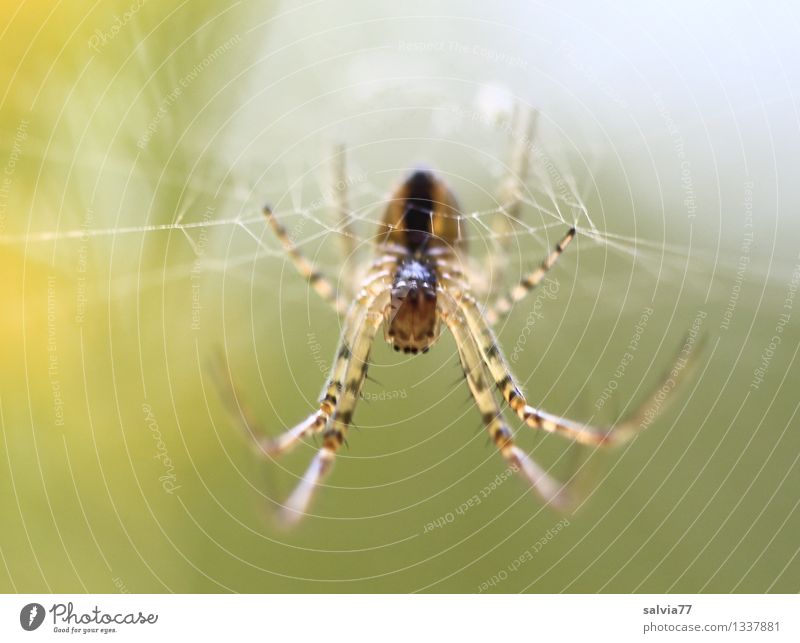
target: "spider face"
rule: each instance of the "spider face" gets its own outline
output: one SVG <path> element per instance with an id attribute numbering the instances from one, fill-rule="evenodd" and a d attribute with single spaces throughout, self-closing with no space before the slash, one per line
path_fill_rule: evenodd
<path id="1" fill-rule="evenodd" d="M 563 487 L 514 443 L 514 433 L 504 419 L 497 397 L 526 425 L 534 429 L 559 433 L 584 444 L 605 445 L 622 442 L 644 425 L 641 421 L 659 390 L 614 427 L 593 427 L 531 407 L 511 372 L 491 327 L 539 284 L 575 235 L 576 229 L 571 227 L 536 269 L 523 277 L 511 290 L 483 306 L 472 293 L 470 273 L 459 258 L 465 246 L 460 227 L 462 221 L 456 199 L 444 182 L 427 169 L 413 171 L 392 194 L 383 217 L 373 260 L 362 283 L 354 284 L 351 304 L 341 298 L 331 283 L 305 258 L 267 206 L 264 215 L 292 261 L 311 286 L 343 316 L 340 342 L 317 409 L 302 422 L 276 437 L 258 440 L 259 452 L 271 456 L 280 455 L 310 435 L 319 435 L 322 445 L 284 507 L 284 518 L 292 523 L 304 515 L 315 490 L 332 465 L 351 424 L 368 369 L 371 348 L 381 323 L 386 340 L 396 349 L 411 353 L 424 352 L 437 340 L 442 322 L 452 334 L 466 382 L 485 426 L 498 451 L 547 503 L 564 507 L 566 494 Z M 500 223 L 508 225 L 503 217 L 520 217 L 522 185 L 519 178 L 527 175 L 528 151 L 524 145 L 511 156 L 510 175 L 500 191 Z M 342 226 L 345 257 L 355 251 L 346 195 L 337 191 Z M 531 114 L 521 126 L 528 132 L 521 144 L 532 135 L 533 118 Z M 339 184 L 346 185 L 343 172 L 344 160 L 341 150 L 337 165 L 341 173 Z M 242 410 L 237 399 L 235 410 L 241 420 Z M 244 428 L 252 436 L 252 426 L 245 421 Z"/>
<path id="2" fill-rule="evenodd" d="M 437 277 L 433 267 L 426 259 L 410 257 L 404 260 L 397 269 L 391 291 L 391 301 L 385 316 L 385 338 L 396 350 L 415 354 L 420 351 L 427 352 L 432 344 L 438 339 L 440 322 L 437 312 Z"/>

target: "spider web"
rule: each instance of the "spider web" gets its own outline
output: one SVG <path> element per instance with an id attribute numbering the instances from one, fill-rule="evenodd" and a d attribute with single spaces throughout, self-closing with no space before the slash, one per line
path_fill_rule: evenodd
<path id="1" fill-rule="evenodd" d="M 496 3 L 479 7 L 312 2 L 144 5 L 113 35 L 116 8 L 55 5 L 45 22 L 20 4 L 3 35 L 9 53 L 0 142 L 0 257 L 10 285 L 2 321 L 8 390 L 0 401 L 0 421 L 19 517 L 12 509 L 6 543 L 21 556 L 4 562 L 12 585 L 108 591 L 109 583 L 137 591 L 319 591 L 344 581 L 361 590 L 475 589 L 485 576 L 529 555 L 535 559 L 502 590 L 563 591 L 795 591 L 797 513 L 796 396 L 797 316 L 776 331 L 799 270 L 793 234 L 778 235 L 777 213 L 796 208 L 796 137 L 785 136 L 791 156 L 773 142 L 774 133 L 796 131 L 795 98 L 774 41 L 760 39 L 749 15 L 741 35 L 710 9 L 707 24 L 669 9 L 639 20 L 634 9 L 567 13 L 538 3 Z M 688 326 L 702 314 L 711 340 L 698 380 L 685 388 L 673 413 L 631 451 L 613 457 L 586 495 L 596 506 L 542 553 L 529 549 L 556 521 L 517 481 L 506 483 L 436 543 L 423 526 L 460 506 L 499 474 L 504 463 L 485 443 L 446 332 L 438 351 L 408 363 L 377 342 L 357 425 L 315 512 L 315 529 L 287 537 L 254 518 L 279 505 L 307 464 L 313 445 L 265 466 L 247 452 L 209 379 L 206 357 L 221 347 L 258 424 L 273 436 L 316 407 L 342 323 L 302 280 L 265 224 L 260 209 L 268 201 L 301 252 L 341 289 L 368 259 L 390 190 L 419 161 L 427 163 L 453 187 L 463 208 L 459 224 L 481 304 L 489 304 L 537 265 L 570 226 L 578 236 L 540 286 L 496 329 L 503 349 L 532 404 L 580 421 L 613 422 L 660 377 Z M 515 102 L 540 110 L 521 208 L 510 212 L 498 195 L 519 136 L 512 125 Z M 522 431 L 517 441 L 558 478 L 567 469 L 564 443 Z M 347 144 L 348 218 L 338 220 L 331 167 L 336 143 Z M 182 490 L 173 496 L 161 482 L 174 473 Z M 88 554 L 85 528 L 99 552 L 97 570 Z M 110 562 L 132 561 L 121 578 Z M 759 243 L 749 242 L 747 228 L 758 227 Z M 789 114 L 776 126 L 773 106 Z M 108 40 L 92 47 L 95 28 Z M 780 351 L 769 343 L 782 332 Z M 359 256 L 341 256 L 349 244 Z"/>
<path id="2" fill-rule="evenodd" d="M 59 247 L 70 255 L 70 245 L 92 242 L 126 244 L 128 240 L 179 232 L 189 258 L 150 273 L 115 277 L 108 292 L 125 295 L 124 284 L 134 281 L 139 289 L 159 285 L 166 279 L 181 279 L 192 269 L 208 273 L 225 272 L 229 277 L 250 280 L 252 262 L 262 259 L 285 261 L 285 251 L 266 231 L 257 192 L 257 185 L 214 168 L 204 169 L 187 180 L 176 177 L 162 179 L 157 187 L 181 189 L 182 197 L 170 222 L 110 227 L 91 225 L 0 234 L 0 245 L 10 248 L 22 248 L 35 257 L 46 244 L 52 262 L 57 264 Z M 567 164 L 556 172 L 562 192 L 556 195 L 551 173 L 535 169 L 532 176 L 521 186 L 520 207 L 516 216 L 496 200 L 483 210 L 464 210 L 458 217 L 459 237 L 478 258 L 513 249 L 517 266 L 507 286 L 534 267 L 563 229 L 576 226 L 582 252 L 608 252 L 636 265 L 658 280 L 676 278 L 688 270 L 705 275 L 714 263 L 721 264 L 711 248 L 697 250 L 685 244 L 598 228 L 586 199 L 591 188 L 598 189 L 591 172 L 578 178 Z M 286 206 L 275 210 L 286 229 L 304 232 L 292 240 L 301 253 L 317 255 L 316 266 L 332 275 L 340 272 L 343 258 L 335 252 L 319 253 L 320 244 L 333 244 L 348 236 L 360 249 L 360 261 L 365 261 L 369 251 L 363 248 L 380 240 L 376 236 L 391 190 L 404 173 L 398 172 L 393 182 L 387 182 L 385 176 L 374 177 L 356 165 L 351 174 L 360 178 L 347 187 L 351 205 L 346 219 L 339 220 L 331 197 L 330 172 L 321 168 L 296 180 L 286 176 L 287 188 L 276 198 Z M 242 235 L 250 247 L 234 253 L 215 256 L 198 249 L 197 233 L 227 236 L 233 231 Z M 488 183 L 492 191 L 503 177 L 503 164 L 499 161 L 496 168 L 473 180 Z M 198 189 L 199 185 L 215 184 L 215 190 Z M 50 154 L 47 163 L 58 162 L 58 156 Z M 214 217 L 202 216 L 204 211 L 214 211 Z M 538 245 L 539 252 L 522 253 Z M 733 260 L 722 269 L 735 268 Z M 313 183 L 312 191 L 303 181 Z"/>

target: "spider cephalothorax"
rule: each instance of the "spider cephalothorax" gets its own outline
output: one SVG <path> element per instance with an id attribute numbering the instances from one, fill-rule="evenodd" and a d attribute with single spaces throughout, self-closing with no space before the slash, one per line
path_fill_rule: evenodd
<path id="1" fill-rule="evenodd" d="M 411 353 L 426 352 L 438 337 L 443 322 L 454 337 L 464 375 L 486 428 L 499 451 L 547 502 L 562 507 L 566 499 L 563 486 L 539 467 L 515 442 L 495 396 L 501 396 L 511 411 L 529 427 L 563 434 L 580 443 L 598 445 L 618 443 L 636 433 L 652 396 L 614 427 L 594 427 L 553 415 L 530 406 L 509 368 L 491 327 L 537 286 L 575 236 L 575 228 L 570 228 L 543 262 L 505 295 L 497 296 L 492 304 L 482 308 L 471 292 L 470 275 L 460 259 L 466 245 L 461 232 L 462 217 L 456 199 L 443 180 L 429 170 L 414 170 L 399 186 L 388 201 L 380 227 L 374 257 L 349 306 L 326 279 L 303 256 L 268 207 L 264 211 L 268 221 L 294 263 L 313 288 L 340 313 L 344 314 L 340 344 L 317 410 L 297 426 L 272 439 L 259 439 L 260 451 L 271 456 L 282 454 L 307 435 L 319 434 L 322 446 L 283 508 L 285 518 L 293 522 L 304 515 L 313 494 L 344 441 L 365 379 L 370 352 L 378 328 L 383 322 L 385 339 L 396 349 Z M 509 178 L 504 182 L 498 216 L 520 216 L 521 177 L 527 176 L 528 154 L 527 147 L 514 153 Z M 344 192 L 337 193 L 346 253 L 353 253 L 351 221 Z M 342 173 L 344 152 L 340 149 L 336 166 Z M 532 117 L 521 140 L 530 140 Z M 348 185 L 342 175 L 337 185 Z"/>

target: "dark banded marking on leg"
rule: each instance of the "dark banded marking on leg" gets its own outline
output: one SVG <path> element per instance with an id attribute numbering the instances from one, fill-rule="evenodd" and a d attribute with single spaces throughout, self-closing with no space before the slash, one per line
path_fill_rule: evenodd
<path id="1" fill-rule="evenodd" d="M 506 295 L 498 297 L 486 312 L 486 319 L 490 325 L 494 325 L 511 311 L 514 305 L 526 297 L 529 293 L 535 289 L 547 273 L 555 264 L 560 256 L 576 235 L 576 228 L 571 228 L 539 266 L 533 271 L 527 275 Z"/>
<path id="2" fill-rule="evenodd" d="M 545 502 L 562 509 L 567 507 L 569 503 L 568 494 L 563 484 L 550 476 L 530 458 L 527 454 L 514 444 L 512 433 L 504 421 L 499 407 L 486 381 L 484 365 L 474 338 L 460 312 L 444 290 L 440 290 L 441 309 L 443 319 L 453 335 L 457 346 L 461 363 L 470 391 L 493 442 L 501 454 L 516 472 L 521 474 Z"/>
<path id="3" fill-rule="evenodd" d="M 329 303 L 337 313 L 344 314 L 347 309 L 347 304 L 336 292 L 330 281 L 320 272 L 314 269 L 312 265 L 298 249 L 283 226 L 268 206 L 264 206 L 263 213 L 267 221 L 301 276 L 306 280 L 322 299 Z"/>
<path id="4" fill-rule="evenodd" d="M 695 355 L 701 350 L 698 346 L 688 358 L 682 358 L 680 350 L 675 357 L 672 364 L 646 398 L 629 412 L 623 419 L 611 426 L 601 427 L 585 424 L 554 415 L 528 405 L 524 397 L 513 383 L 506 382 L 504 396 L 517 415 L 533 428 L 540 428 L 546 431 L 564 434 L 578 442 L 591 445 L 608 446 L 623 444 L 634 437 L 651 423 L 654 418 L 666 408 L 667 402 L 661 399 L 663 387 L 667 381 L 672 380 L 671 390 L 677 388 L 684 380 L 688 378 L 696 365 Z"/>
<path id="5" fill-rule="evenodd" d="M 464 312 L 468 325 L 476 340 L 483 360 L 489 369 L 497 387 L 513 411 L 530 427 L 553 433 L 561 433 L 580 443 L 591 445 L 606 445 L 622 443 L 634 436 L 644 425 L 644 420 L 651 409 L 661 410 L 664 405 L 656 405 L 656 400 L 664 383 L 676 369 L 680 361 L 680 353 L 657 387 L 653 388 L 653 393 L 622 420 L 611 427 L 600 427 L 573 421 L 535 408 L 529 405 L 519 387 L 515 382 L 490 326 L 481 313 L 473 297 L 463 293 L 457 301 L 460 309 Z M 673 378 L 676 385 L 688 376 L 689 368 L 684 366 Z"/>
<path id="6" fill-rule="evenodd" d="M 494 334 L 471 295 L 464 293 L 456 300 L 460 308 L 464 313 L 468 326 L 478 345 L 482 360 L 488 368 L 498 389 L 513 411 L 529 426 L 551 432 L 565 433 L 577 441 L 589 444 L 602 444 L 608 440 L 609 429 L 592 427 L 553 416 L 529 406 L 518 385 L 516 384 Z"/>
<path id="7" fill-rule="evenodd" d="M 331 469 L 337 452 L 343 443 L 355 409 L 366 374 L 369 356 L 376 332 L 383 319 L 382 312 L 389 295 L 377 298 L 363 319 L 363 323 L 354 339 L 351 358 L 348 362 L 343 376 L 348 383 L 345 387 L 323 434 L 323 445 L 317 453 L 297 486 L 287 500 L 281 512 L 282 520 L 289 524 L 296 523 L 304 516 L 322 479 Z"/>
<path id="8" fill-rule="evenodd" d="M 262 451 L 273 457 L 283 454 L 294 446 L 305 436 L 321 432 L 328 424 L 344 393 L 347 369 L 353 358 L 352 347 L 362 332 L 364 322 L 370 310 L 381 297 L 387 294 L 390 283 L 388 273 L 379 279 L 371 279 L 368 286 L 363 289 L 348 313 L 330 376 L 323 388 L 319 409 L 310 415 L 307 419 L 273 439 L 264 439 L 258 443 Z"/>

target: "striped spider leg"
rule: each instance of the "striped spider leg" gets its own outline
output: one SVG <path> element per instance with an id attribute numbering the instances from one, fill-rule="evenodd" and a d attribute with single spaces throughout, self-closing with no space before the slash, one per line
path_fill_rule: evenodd
<path id="1" fill-rule="evenodd" d="M 521 301 L 536 288 L 547 273 L 555 264 L 561 255 L 574 238 L 576 234 L 576 228 L 572 227 L 565 235 L 538 267 L 523 277 L 518 284 L 506 294 L 498 296 L 485 312 L 487 322 L 493 326 L 504 317 L 509 314 L 515 304 Z"/>
<path id="2" fill-rule="evenodd" d="M 299 273 L 314 289 L 321 298 L 329 304 L 340 315 L 345 313 L 348 307 L 347 302 L 339 295 L 331 282 L 324 274 L 317 270 L 299 250 L 287 231 L 269 206 L 265 205 L 262 211 L 267 222 L 278 239 Z"/>
<path id="3" fill-rule="evenodd" d="M 283 507 L 281 517 L 288 524 L 294 524 L 305 515 L 314 493 L 323 478 L 330 470 L 338 450 L 344 442 L 367 373 L 369 356 L 376 333 L 384 317 L 384 310 L 389 302 L 389 289 L 385 278 L 374 281 L 375 287 L 372 292 L 363 292 L 359 301 L 347 315 L 332 374 L 324 389 L 320 410 L 310 415 L 308 419 L 275 440 L 281 446 L 280 453 L 310 432 L 322 433 L 322 445 L 303 476 Z M 363 312 L 358 313 L 357 307 L 363 308 Z"/>
<path id="4" fill-rule="evenodd" d="M 344 441 L 367 370 L 368 359 L 375 333 L 382 320 L 389 301 L 391 268 L 396 260 L 393 255 L 385 255 L 376 259 L 366 280 L 345 317 L 333 367 L 322 391 L 319 408 L 298 424 L 274 438 L 267 437 L 246 408 L 229 408 L 239 421 L 244 432 L 250 436 L 259 453 L 270 459 L 286 453 L 305 437 L 321 433 L 323 444 L 297 487 L 282 508 L 281 517 L 285 523 L 295 523 L 303 516 L 312 498 L 313 491 L 330 468 L 339 448 Z M 238 400 L 233 384 L 228 379 L 227 399 Z"/>
<path id="5" fill-rule="evenodd" d="M 440 287 L 439 307 L 441 316 L 454 338 L 466 381 L 486 427 L 496 447 L 511 466 L 524 477 L 545 502 L 561 510 L 568 508 L 572 503 L 565 485 L 551 477 L 522 450 L 514 444 L 512 433 L 504 419 L 490 387 L 485 366 L 481 358 L 476 339 L 470 330 L 465 318 L 456 301 L 446 287 Z"/>
<path id="6" fill-rule="evenodd" d="M 582 444 L 606 446 L 625 442 L 634 436 L 643 426 L 642 420 L 652 408 L 660 410 L 664 407 L 655 404 L 655 399 L 659 394 L 663 382 L 653 389 L 652 393 L 623 419 L 612 426 L 594 426 L 554 415 L 529 405 L 521 389 L 515 381 L 489 322 L 480 309 L 475 299 L 463 282 L 451 278 L 446 280 L 464 315 L 470 330 L 477 342 L 482 360 L 489 370 L 496 387 L 510 407 L 528 426 L 554 433 L 561 433 Z M 690 368 L 677 369 L 678 379 L 686 378 Z M 667 373 L 677 371 L 674 365 Z M 676 356 L 675 365 L 680 361 Z"/>
<path id="7" fill-rule="evenodd" d="M 235 415 L 240 415 L 247 433 L 253 438 L 260 453 L 270 456 L 278 456 L 288 451 L 304 437 L 320 431 L 325 425 L 333 411 L 337 391 L 341 389 L 348 361 L 347 352 L 342 346 L 352 344 L 355 331 L 353 327 L 368 311 L 373 302 L 386 287 L 386 282 L 391 273 L 380 264 L 375 264 L 370 278 L 366 280 L 364 286 L 348 312 L 346 319 L 352 323 L 345 323 L 337 351 L 337 358 L 322 393 L 319 409 L 304 421 L 275 438 L 268 438 L 264 435 L 254 435 L 250 429 L 259 425 L 246 407 L 229 406 L 229 410 Z M 233 396 L 224 395 L 222 400 L 238 402 L 232 380 L 220 377 L 222 370 L 218 368 L 214 371 L 217 387 Z"/>
<path id="8" fill-rule="evenodd" d="M 270 206 L 264 205 L 262 212 L 267 222 L 297 270 L 323 300 L 327 302 L 339 315 L 346 314 L 349 304 L 337 291 L 330 279 L 312 265 L 297 247 L 297 245 Z M 347 160 L 345 145 L 337 145 L 334 149 L 330 170 L 332 187 L 329 193 L 329 205 L 334 209 L 340 231 L 341 249 L 342 260 L 346 260 L 357 250 L 355 242 L 356 234 L 348 199 Z M 353 279 L 346 279 L 347 286 L 353 289 Z"/>

